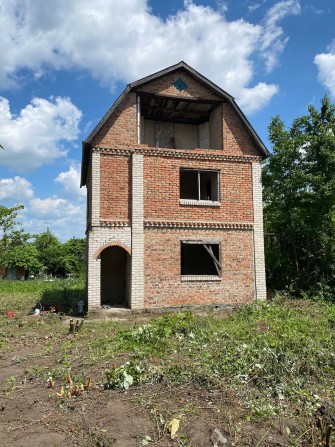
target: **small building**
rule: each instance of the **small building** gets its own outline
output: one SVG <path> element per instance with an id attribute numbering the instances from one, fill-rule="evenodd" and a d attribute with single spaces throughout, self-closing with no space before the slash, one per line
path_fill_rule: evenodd
<path id="1" fill-rule="evenodd" d="M 88 137 L 83 143 L 81 186 L 87 186 L 87 226 L 88 268 L 87 273 L 88 309 L 94 309 L 102 305 L 127 307 L 137 309 L 192 305 L 221 304 L 240 304 L 266 299 L 263 232 L 261 161 L 270 154 L 236 103 L 233 97 L 185 63 L 181 62 L 166 69 L 129 84 Z"/>
<path id="2" fill-rule="evenodd" d="M 20 280 L 27 279 L 28 273 L 29 272 L 22 267 L 12 267 L 8 268 L 0 266 L 0 278 L 4 279 L 13 280 Z"/>

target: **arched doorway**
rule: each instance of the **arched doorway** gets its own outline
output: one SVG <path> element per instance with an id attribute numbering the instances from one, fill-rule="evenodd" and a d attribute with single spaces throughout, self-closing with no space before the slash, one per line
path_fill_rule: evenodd
<path id="1" fill-rule="evenodd" d="M 126 250 L 119 246 L 109 246 L 102 251 L 100 255 L 101 257 L 101 305 L 120 306 L 128 306 L 130 267 L 130 256 Z"/>

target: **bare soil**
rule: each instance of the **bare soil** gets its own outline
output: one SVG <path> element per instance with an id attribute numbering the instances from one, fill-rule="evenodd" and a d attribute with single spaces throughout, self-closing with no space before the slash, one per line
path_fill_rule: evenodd
<path id="1" fill-rule="evenodd" d="M 290 432 L 299 431 L 299 418 L 287 420 L 276 418 L 262 422 L 249 421 L 243 404 L 233 390 L 215 389 L 206 389 L 200 384 L 193 382 L 181 385 L 173 385 L 162 380 L 158 383 L 131 387 L 128 391 L 107 390 L 102 386 L 104 372 L 107 366 L 102 363 L 90 364 L 83 357 L 76 365 L 72 365 L 76 375 L 87 378 L 92 377 L 92 386 L 72 397 L 59 396 L 61 386 L 67 386 L 66 381 L 56 380 L 53 388 L 48 387 L 46 373 L 54 368 L 60 367 L 57 346 L 62 339 L 73 335 L 65 335 L 59 325 L 50 325 L 48 329 L 48 320 L 43 327 L 43 333 L 29 332 L 29 320 L 12 323 L 14 328 L 15 324 L 27 325 L 27 331 L 21 330 L 20 334 L 9 339 L 10 350 L 0 355 L 0 383 L 1 387 L 0 402 L 0 447 L 53 447 L 60 446 L 135 447 L 143 445 L 156 446 L 212 447 L 214 443 L 211 439 L 214 429 L 219 429 L 227 442 L 221 445 L 234 446 L 290 446 L 287 428 Z M 172 440 L 166 424 L 173 418 L 179 419 L 180 425 L 176 438 Z M 49 342 L 56 348 L 47 350 Z M 317 426 L 312 427 L 317 438 Z"/>

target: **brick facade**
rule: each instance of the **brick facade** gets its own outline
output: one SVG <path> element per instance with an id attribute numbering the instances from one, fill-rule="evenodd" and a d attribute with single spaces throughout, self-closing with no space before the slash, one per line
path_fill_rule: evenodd
<path id="1" fill-rule="evenodd" d="M 237 304 L 248 303 L 255 299 L 265 299 L 266 291 L 265 280 L 260 162 L 267 153 L 230 96 L 184 66 L 168 71 L 162 75 L 149 77 L 130 87 L 117 102 L 117 106 L 107 115 L 85 143 L 83 184 L 88 188 L 87 238 L 88 242 L 88 304 L 91 309 L 101 305 L 101 253 L 109 247 L 120 246 L 131 256 L 130 271 L 125 273 L 126 289 L 130 291 L 124 303 L 132 309 L 205 304 Z M 138 143 L 138 117 L 137 98 L 144 94 L 152 95 L 155 113 L 167 107 L 163 101 L 165 95 L 173 106 L 192 110 L 186 116 L 196 129 L 196 119 L 201 112 L 191 109 L 198 100 L 204 114 L 215 113 L 215 135 L 211 137 L 216 149 L 189 149 L 158 147 Z M 181 244 L 192 244 L 196 241 L 219 247 L 220 274 L 181 275 Z M 218 173 L 219 196 L 216 200 L 182 199 L 180 191 L 181 169 Z M 179 77 L 187 84 L 186 90 L 180 91 L 173 85 Z"/>
<path id="2" fill-rule="evenodd" d="M 254 274 L 252 249 L 253 243 L 251 230 L 244 230 L 224 229 L 220 230 L 178 229 L 150 229 L 145 230 L 145 254 L 144 263 L 146 267 L 145 272 L 145 307 L 158 307 L 187 305 L 228 304 L 238 304 L 251 302 L 254 298 Z M 218 280 L 201 281 L 194 278 L 190 281 L 181 281 L 180 266 L 180 242 L 186 239 L 204 239 L 220 243 L 222 266 L 222 277 Z"/>

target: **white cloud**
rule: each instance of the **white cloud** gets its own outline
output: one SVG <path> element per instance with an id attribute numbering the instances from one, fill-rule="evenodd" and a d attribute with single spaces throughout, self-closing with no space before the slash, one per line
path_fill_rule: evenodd
<path id="1" fill-rule="evenodd" d="M 244 89 L 242 99 L 239 104 L 242 110 L 247 110 L 251 113 L 267 105 L 273 95 L 277 93 L 278 87 L 274 85 L 269 85 L 265 83 L 258 83 L 254 88 Z"/>
<path id="2" fill-rule="evenodd" d="M 0 179 L 0 200 L 13 200 L 21 203 L 26 200 L 32 198 L 34 193 L 33 192 L 32 186 L 30 182 L 24 178 L 17 176 L 13 178 Z"/>
<path id="3" fill-rule="evenodd" d="M 317 54 L 314 59 L 314 63 L 318 66 L 318 78 L 321 83 L 327 88 L 332 96 L 335 97 L 335 38 L 328 47 L 327 50 L 329 52 L 325 53 Z"/>
<path id="4" fill-rule="evenodd" d="M 26 179 L 18 176 L 12 178 L 0 179 L 0 201 L 6 204 L 6 206 L 12 206 L 17 203 L 24 204 L 24 209 L 19 213 L 18 220 L 26 231 L 32 234 L 37 234 L 43 232 L 48 228 L 63 241 L 64 241 L 74 236 L 83 238 L 84 236 L 86 221 L 86 190 L 79 188 L 80 167 L 78 163 L 73 162 L 74 164 L 66 171 L 60 173 L 55 180 L 64 187 L 58 194 L 51 197 L 44 198 L 34 197 L 33 185 Z"/>
<path id="5" fill-rule="evenodd" d="M 260 107 L 268 101 L 277 90 L 273 84 L 264 89 L 264 82 L 258 86 L 251 86 L 254 73 L 253 58 L 264 55 L 267 70 L 274 68 L 280 53 L 284 49 L 287 39 L 278 23 L 289 14 L 296 14 L 299 10 L 299 2 L 294 0 L 281 1 L 270 9 L 262 24 L 257 25 L 241 20 L 227 21 L 224 14 L 226 10 L 225 2 L 220 2 L 217 10 L 185 0 L 183 8 L 165 20 L 153 15 L 146 0 L 81 0 L 80 4 L 63 0 L 14 0 L 0 3 L 1 40 L 0 45 L 0 86 L 9 87 L 20 82 L 20 69 L 30 70 L 35 77 L 40 77 L 49 69 L 67 69 L 78 68 L 86 70 L 98 80 L 113 87 L 116 81 L 129 82 L 183 60 L 204 74 L 245 104 L 244 109 L 248 111 L 248 89 L 252 90 L 251 96 L 261 95 Z M 250 110 L 256 108 L 254 102 Z"/>
<path id="6" fill-rule="evenodd" d="M 284 49 L 288 41 L 288 37 L 286 37 L 282 28 L 277 24 L 287 16 L 300 14 L 301 10 L 300 4 L 298 0 L 285 0 L 273 5 L 268 11 L 265 17 L 263 25 L 263 32 L 261 49 L 263 59 L 264 57 L 267 70 L 269 72 L 277 65 L 279 56 Z"/>
<path id="7" fill-rule="evenodd" d="M 22 213 L 23 225 L 26 231 L 35 234 L 46 231 L 47 228 L 63 241 L 67 240 L 74 236 L 79 237 L 84 237 L 86 217 L 86 208 L 80 200 L 76 202 L 55 196 L 44 199 L 36 198 L 31 200 L 29 204 Z"/>
<path id="8" fill-rule="evenodd" d="M 252 4 L 248 5 L 248 11 L 251 13 L 259 8 L 262 5 L 259 3 L 254 3 L 256 4 Z"/>
<path id="9" fill-rule="evenodd" d="M 31 103 L 21 110 L 18 116 L 11 114 L 9 101 L 5 98 L 0 98 L 0 139 L 2 146 L 6 149 L 0 153 L 0 164 L 16 170 L 20 172 L 35 169 L 44 164 L 52 163 L 55 159 L 66 156 L 67 152 L 62 145 L 62 141 L 74 141 L 78 136 L 79 130 L 78 126 L 82 115 L 81 111 L 73 104 L 69 98 L 52 97 L 48 100 L 39 98 L 34 98 Z"/>
<path id="10" fill-rule="evenodd" d="M 64 193 L 69 196 L 86 197 L 86 188 L 80 188 L 80 179 L 81 173 L 79 164 L 75 164 L 70 167 L 68 171 L 62 172 L 56 177 L 55 182 L 62 185 Z"/>

